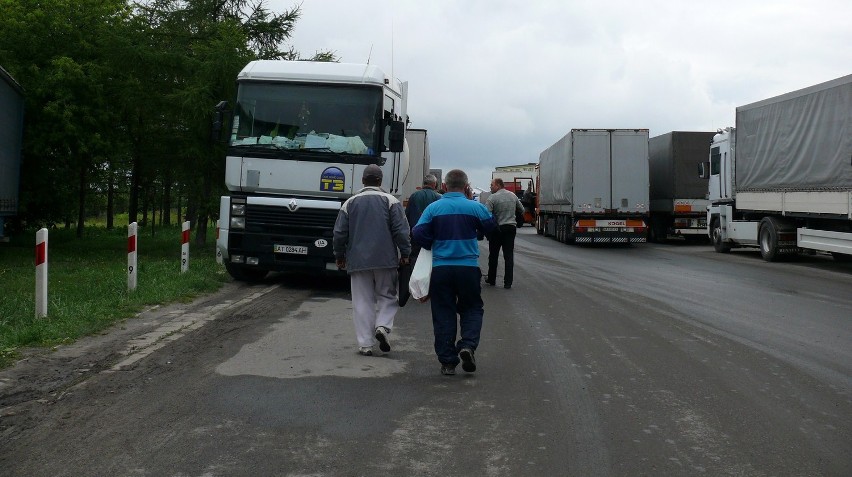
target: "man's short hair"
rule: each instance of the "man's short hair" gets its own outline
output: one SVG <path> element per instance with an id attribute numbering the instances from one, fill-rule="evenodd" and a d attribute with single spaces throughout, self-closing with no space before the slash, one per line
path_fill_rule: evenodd
<path id="1" fill-rule="evenodd" d="M 459 169 L 453 169 L 446 174 L 444 182 L 445 182 L 448 189 L 463 189 L 468 183 L 468 179 L 467 174 L 463 171 Z"/>
<path id="2" fill-rule="evenodd" d="M 424 176 L 423 183 L 423 185 L 429 185 L 436 186 L 437 184 L 437 178 L 436 176 L 432 174 L 427 174 L 429 175 Z"/>
<path id="3" fill-rule="evenodd" d="M 495 184 L 501 188 L 504 188 L 505 186 L 503 179 L 499 178 L 495 178 L 494 181 Z"/>
<path id="4" fill-rule="evenodd" d="M 369 164 L 365 169 L 362 178 L 362 184 L 369 186 L 377 186 L 381 184 L 383 175 L 382 171 L 380 167 L 374 164 Z"/>

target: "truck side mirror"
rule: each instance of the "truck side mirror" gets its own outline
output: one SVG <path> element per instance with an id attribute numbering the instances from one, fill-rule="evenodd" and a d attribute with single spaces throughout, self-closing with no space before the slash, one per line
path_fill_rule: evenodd
<path id="1" fill-rule="evenodd" d="M 390 121 L 389 124 L 390 129 L 388 139 L 389 137 L 389 152 L 402 152 L 404 147 L 405 131 L 405 123 L 402 121 Z"/>
<path id="2" fill-rule="evenodd" d="M 698 164 L 698 170 L 699 178 L 702 179 L 708 179 L 709 177 L 709 162 L 702 162 Z"/>
<path id="3" fill-rule="evenodd" d="M 213 122 L 211 128 L 211 141 L 215 142 L 219 140 L 223 124 L 223 120 L 224 112 L 228 109 L 228 105 L 227 101 L 220 101 L 215 107 L 213 118 Z"/>

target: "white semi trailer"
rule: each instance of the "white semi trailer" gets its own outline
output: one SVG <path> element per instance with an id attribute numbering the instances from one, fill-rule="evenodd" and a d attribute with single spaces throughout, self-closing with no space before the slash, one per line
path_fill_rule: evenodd
<path id="1" fill-rule="evenodd" d="M 736 108 L 736 127 L 723 130 L 716 134 L 710 147 L 708 233 L 717 252 L 727 252 L 734 247 L 758 247 L 764 260 L 772 261 L 800 251 L 818 251 L 831 253 L 838 260 L 852 260 L 852 74 L 831 81 Z"/>
<path id="2" fill-rule="evenodd" d="M 646 241 L 646 221 L 648 216 L 649 186 L 648 129 L 572 129 L 568 134 L 540 154 L 537 184 L 538 204 L 536 222 L 537 232 L 567 243 L 634 243 Z"/>
<path id="3" fill-rule="evenodd" d="M 366 165 L 377 164 L 383 169 L 383 189 L 397 196 L 405 189 L 405 180 L 423 180 L 409 173 L 409 156 L 405 138 L 407 122 L 407 84 L 389 76 L 376 66 L 344 63 L 264 60 L 250 62 L 237 76 L 238 90 L 229 136 L 225 180 L 229 195 L 220 198 L 220 226 L 217 248 L 229 273 L 237 280 L 258 280 L 271 271 L 297 270 L 318 273 L 338 273 L 332 249 L 333 226 L 342 203 L 363 187 L 361 180 Z"/>

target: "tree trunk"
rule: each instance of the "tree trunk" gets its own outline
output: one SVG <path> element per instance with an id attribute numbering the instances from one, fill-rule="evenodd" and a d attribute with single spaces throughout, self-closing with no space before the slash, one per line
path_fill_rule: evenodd
<path id="1" fill-rule="evenodd" d="M 111 161 L 108 166 L 109 167 L 108 182 L 108 187 L 106 219 L 106 226 L 107 230 L 113 230 L 114 224 L 115 178 L 115 174 Z"/>
<path id="2" fill-rule="evenodd" d="M 141 161 L 138 146 L 134 148 L 133 155 L 133 161 L 131 175 L 131 182 L 129 194 L 128 217 L 129 223 L 138 222 L 139 195 L 141 168 Z"/>
<path id="3" fill-rule="evenodd" d="M 206 244 L 207 230 L 207 226 L 210 215 L 210 208 L 212 189 L 212 172 L 210 167 L 204 169 L 202 184 L 202 194 L 198 217 L 196 223 L 196 230 L 195 245 L 202 246 Z"/>
<path id="4" fill-rule="evenodd" d="M 171 202 L 172 176 L 170 170 L 165 174 L 163 186 L 163 194 L 161 218 L 161 223 L 163 226 L 167 226 L 171 225 Z"/>
<path id="5" fill-rule="evenodd" d="M 142 214 L 142 218 L 140 224 L 143 227 L 147 225 L 148 215 L 148 186 L 146 185 L 141 188 L 142 203 L 141 206 Z"/>
<path id="6" fill-rule="evenodd" d="M 85 216 L 86 181 L 86 166 L 81 163 L 79 172 L 78 195 L 78 211 L 76 235 L 80 239 L 83 235 Z"/>

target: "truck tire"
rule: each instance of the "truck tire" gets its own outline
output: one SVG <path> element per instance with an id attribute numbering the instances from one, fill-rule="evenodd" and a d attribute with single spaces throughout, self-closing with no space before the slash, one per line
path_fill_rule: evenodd
<path id="1" fill-rule="evenodd" d="M 848 263 L 852 262 L 852 255 L 845 254 L 836 252 L 831 252 L 831 254 L 834 260 L 841 263 Z"/>
<path id="2" fill-rule="evenodd" d="M 536 231 L 537 235 L 543 235 L 544 233 L 544 225 L 543 223 L 544 221 L 541 215 L 536 215 L 534 224 L 536 228 Z"/>
<path id="3" fill-rule="evenodd" d="M 647 242 L 652 243 L 657 243 L 658 241 L 658 235 L 656 227 L 654 223 L 652 222 L 650 226 L 648 227 L 647 232 Z"/>
<path id="4" fill-rule="evenodd" d="M 761 221 L 759 227 L 758 238 L 759 246 L 762 258 L 768 262 L 773 262 L 778 260 L 781 255 L 779 251 L 779 225 L 775 219 L 771 217 L 764 217 Z"/>
<path id="5" fill-rule="evenodd" d="M 731 249 L 731 245 L 725 242 L 723 243 L 721 230 L 720 219 L 714 218 L 711 223 L 712 239 L 713 245 L 716 252 L 721 253 L 728 253 Z"/>
<path id="6" fill-rule="evenodd" d="M 250 283 L 259 281 L 267 277 L 268 271 L 251 267 L 242 266 L 238 264 L 234 264 L 226 262 L 225 267 L 227 271 L 231 276 L 233 278 L 238 281 Z"/>

